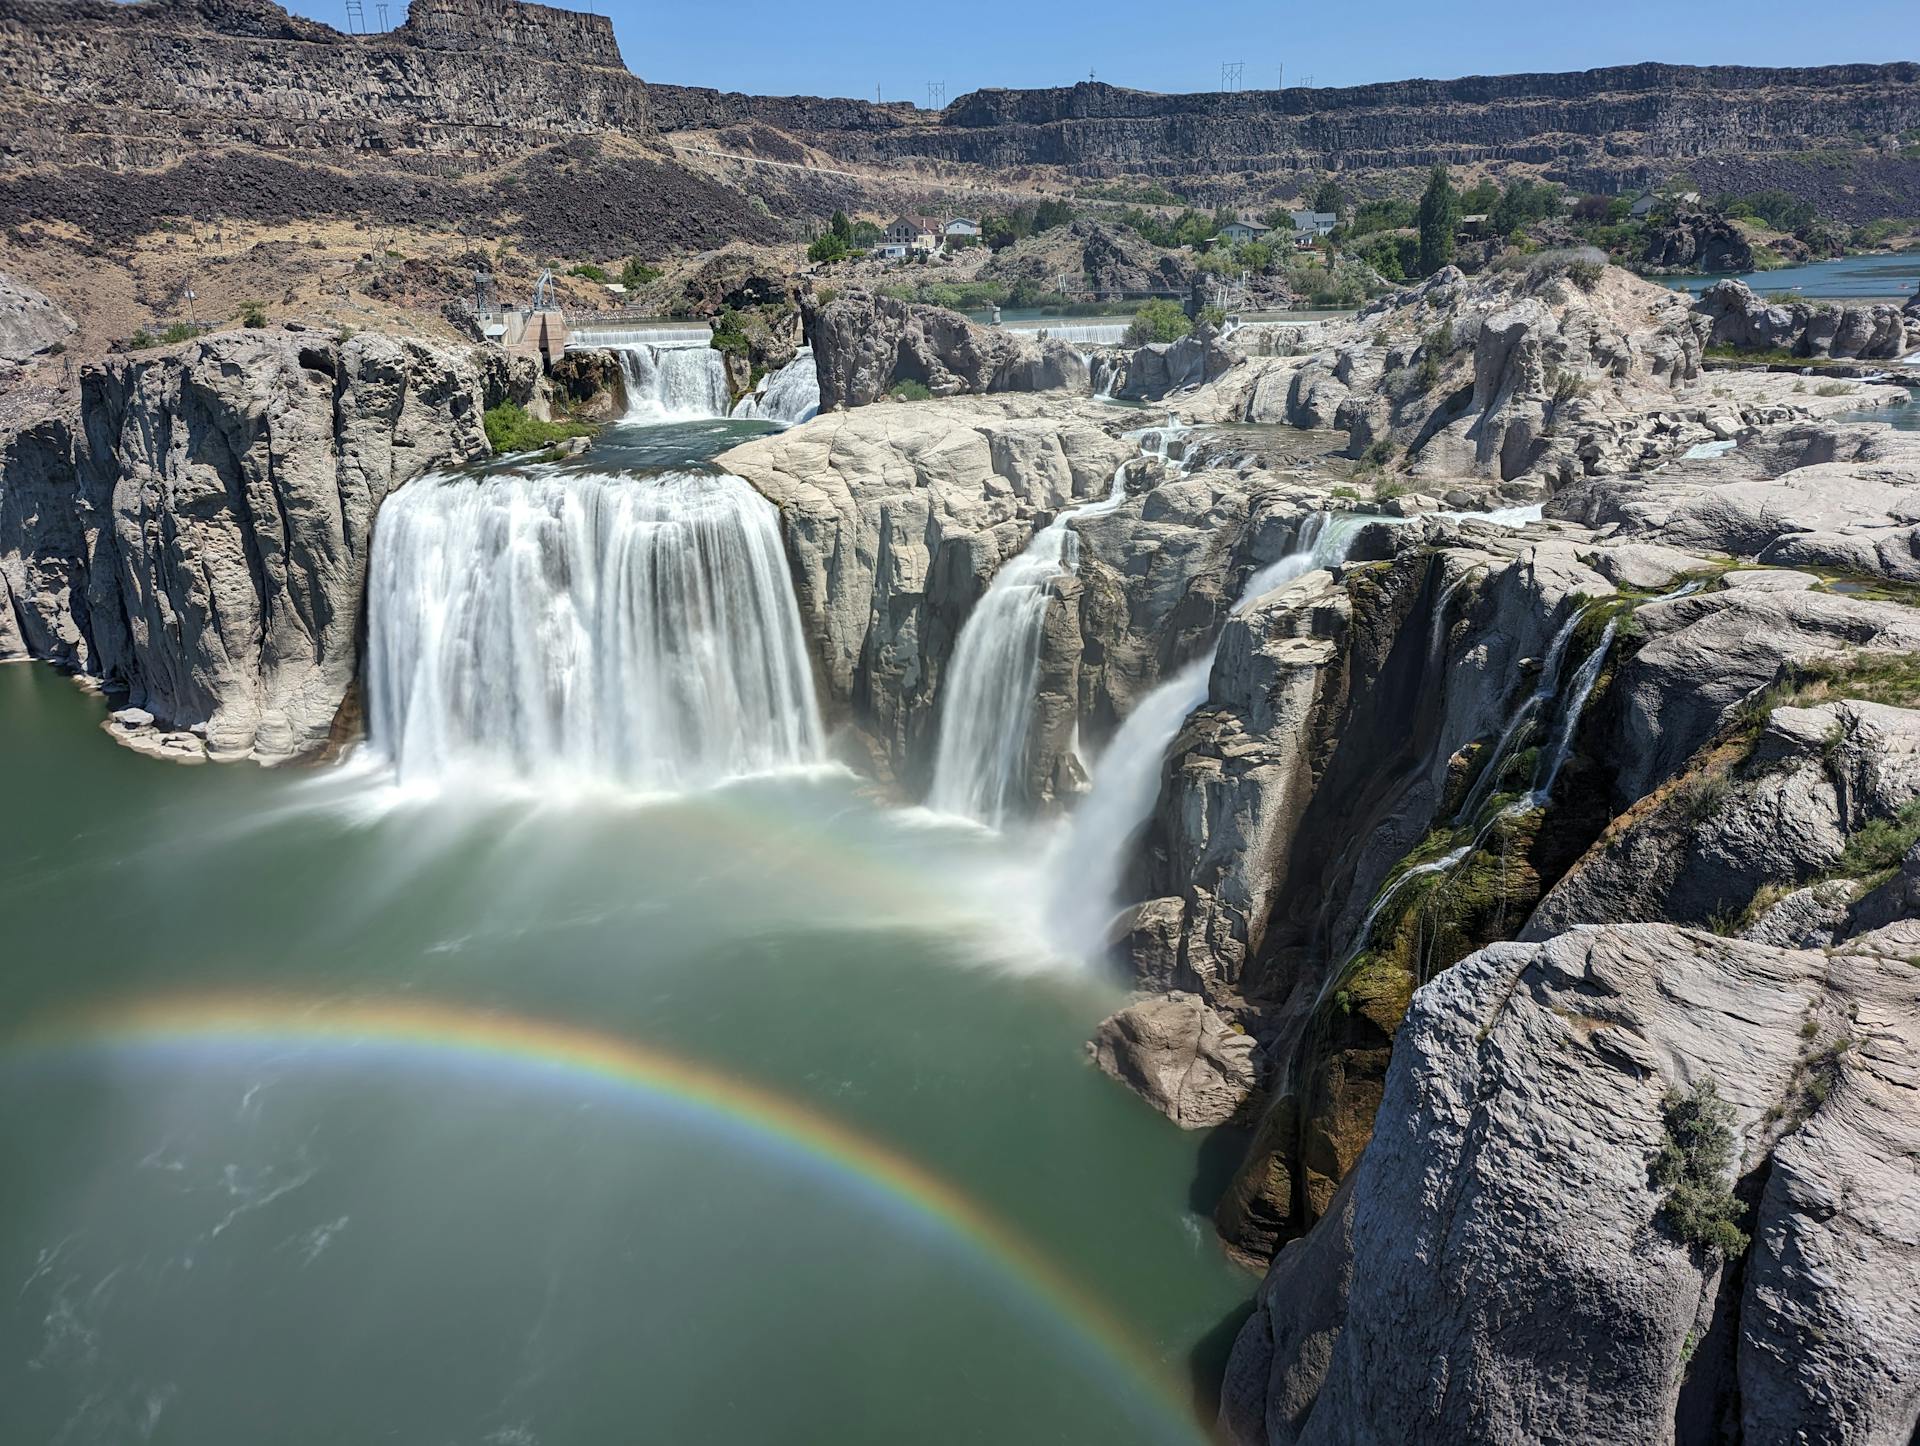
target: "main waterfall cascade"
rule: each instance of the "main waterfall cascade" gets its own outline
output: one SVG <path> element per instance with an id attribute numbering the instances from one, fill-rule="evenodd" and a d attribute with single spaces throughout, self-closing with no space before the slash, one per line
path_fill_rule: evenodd
<path id="1" fill-rule="evenodd" d="M 737 477 L 684 472 L 648 477 L 608 475 L 547 465 L 520 472 L 426 480 L 395 492 L 381 512 L 370 577 L 368 695 L 370 738 L 407 782 L 474 767 L 529 778 L 606 777 L 643 790 L 682 788 L 819 760 L 823 732 L 774 507 Z"/>
<path id="2" fill-rule="evenodd" d="M 729 409 L 729 391 L 723 354 L 711 347 L 679 344 L 637 344 L 614 347 L 621 364 L 628 405 L 625 421 L 636 423 L 670 423 L 727 417 Z"/>

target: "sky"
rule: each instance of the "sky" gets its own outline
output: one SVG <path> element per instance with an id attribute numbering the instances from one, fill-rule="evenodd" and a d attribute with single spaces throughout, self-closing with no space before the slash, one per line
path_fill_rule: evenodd
<path id="1" fill-rule="evenodd" d="M 1150 0 L 830 0 L 824 4 L 737 0 L 722 5 L 681 0 L 584 0 L 568 7 L 611 14 L 627 66 L 644 79 L 765 94 L 844 95 L 928 103 L 928 83 L 943 83 L 948 101 L 974 88 L 1062 86 L 1088 77 L 1159 92 L 1221 89 L 1221 62 L 1241 62 L 1245 88 L 1272 88 L 1284 67 L 1287 84 L 1348 85 L 1404 78 L 1580 69 L 1641 61 L 1783 65 L 1920 59 L 1920 0 L 1850 0 L 1844 4 L 1811 4 L 1804 0 L 1324 0 L 1214 0 L 1197 10 Z M 344 29 L 344 0 L 293 0 L 291 9 Z M 393 0 L 389 14 L 397 25 L 404 5 Z"/>

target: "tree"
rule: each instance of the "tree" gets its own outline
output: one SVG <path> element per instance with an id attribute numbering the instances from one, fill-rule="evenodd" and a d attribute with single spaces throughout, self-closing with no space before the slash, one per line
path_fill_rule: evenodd
<path id="1" fill-rule="evenodd" d="M 1345 207 L 1346 198 L 1342 187 L 1334 178 L 1328 177 L 1314 190 L 1309 207 L 1316 212 L 1338 215 Z"/>
<path id="2" fill-rule="evenodd" d="M 808 245 L 807 260 L 814 264 L 833 263 L 845 258 L 849 253 L 849 241 L 830 229 Z"/>
<path id="3" fill-rule="evenodd" d="M 828 233 L 840 241 L 845 249 L 850 249 L 853 242 L 853 227 L 844 211 L 836 210 L 829 220 Z"/>
<path id="4" fill-rule="evenodd" d="M 1191 323 L 1182 309 L 1174 302 L 1167 300 L 1150 300 L 1143 305 L 1130 324 L 1125 337 L 1129 345 L 1140 345 L 1153 342 L 1173 342 L 1187 335 L 1191 330 Z"/>
<path id="5" fill-rule="evenodd" d="M 1419 235 L 1419 269 L 1422 275 L 1430 275 L 1450 263 L 1454 254 L 1455 236 L 1459 218 L 1458 199 L 1445 164 L 1435 164 L 1431 169 L 1427 186 L 1418 209 L 1417 220 Z"/>

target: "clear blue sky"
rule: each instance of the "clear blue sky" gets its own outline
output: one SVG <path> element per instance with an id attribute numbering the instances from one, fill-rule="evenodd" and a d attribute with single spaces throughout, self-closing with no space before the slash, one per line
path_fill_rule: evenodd
<path id="1" fill-rule="evenodd" d="M 831 0 L 824 4 L 597 0 L 568 6 L 611 14 L 628 67 L 645 79 L 766 94 L 855 95 L 925 103 L 928 81 L 944 81 L 947 98 L 988 86 L 1034 87 L 1071 83 L 1094 71 L 1103 81 L 1160 91 L 1217 90 L 1221 61 L 1243 61 L 1247 88 L 1271 88 L 1284 63 L 1288 84 L 1344 85 L 1391 79 L 1585 68 L 1645 60 L 1770 65 L 1920 59 L 1920 0 L 1461 0 L 1217 0 L 1200 5 L 1107 0 Z M 297 12 L 344 28 L 343 0 L 293 0 Z M 390 14 L 397 25 L 405 6 L 394 0 Z"/>

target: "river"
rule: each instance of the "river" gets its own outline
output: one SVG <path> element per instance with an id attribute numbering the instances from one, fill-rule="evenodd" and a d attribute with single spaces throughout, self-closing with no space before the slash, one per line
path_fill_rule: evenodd
<path id="1" fill-rule="evenodd" d="M 467 728 L 470 769 L 378 739 L 336 765 L 271 770 L 165 765 L 116 747 L 98 727 L 105 705 L 49 668 L 0 668 L 0 913 L 10 921 L 0 1061 L 0 1388 L 12 1441 L 237 1446 L 386 1441 L 538 1446 L 611 1443 L 1140 1443 L 1202 1440 L 1193 1403 L 1207 1398 L 1253 1282 L 1224 1259 L 1207 1220 L 1224 1142 L 1183 1133 L 1086 1064 L 1082 1041 L 1120 998 L 1116 983 L 1047 948 L 1041 838 L 886 806 L 793 729 L 778 767 L 698 787 L 598 772 L 590 749 L 559 779 Z M 661 512 L 605 498 L 703 474 L 701 458 L 763 425 L 709 420 L 614 430 L 570 472 L 513 465 L 434 486 L 490 490 L 519 530 L 544 490 L 602 493 L 595 510 L 648 538 Z M 449 577 L 475 557 L 553 558 L 537 530 L 494 533 L 465 513 Z M 372 646 L 431 662 L 448 640 L 375 616 Z M 494 676 L 435 708 L 544 708 Z M 418 578 L 380 606 L 432 608 L 432 588 Z M 763 611 L 750 634 L 777 651 L 779 621 Z M 723 759 L 707 738 L 672 746 Z M 550 565 L 527 575 L 578 587 Z M 707 607 L 699 579 L 674 584 Z"/>
<path id="2" fill-rule="evenodd" d="M 1903 253 L 1855 255 L 1766 271 L 1748 273 L 1733 277 L 1761 294 L 1790 293 L 1798 300 L 1905 300 L 1920 292 L 1920 250 Z M 1656 277 L 1670 288 L 1697 294 L 1726 277 L 1719 275 Z"/>

